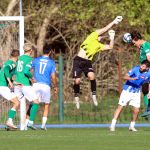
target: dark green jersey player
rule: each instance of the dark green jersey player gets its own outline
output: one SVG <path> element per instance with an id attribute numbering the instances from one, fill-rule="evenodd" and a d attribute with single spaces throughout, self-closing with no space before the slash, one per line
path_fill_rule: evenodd
<path id="1" fill-rule="evenodd" d="M 92 65 L 91 60 L 93 60 L 93 56 L 97 53 L 102 51 L 112 49 L 114 44 L 114 40 L 115 32 L 114 30 L 110 30 L 109 29 L 114 25 L 117 24 L 122 21 L 122 16 L 117 16 L 114 21 L 113 21 L 110 23 L 105 27 L 97 30 L 93 32 L 88 36 L 87 37 L 83 43 L 81 44 L 80 49 L 77 55 L 74 59 L 73 62 L 73 77 L 75 80 L 74 85 L 75 103 L 78 110 L 80 106 L 79 99 L 80 87 L 80 83 L 81 75 L 83 72 L 87 78 L 90 80 L 91 84 L 92 98 L 94 105 L 97 106 L 98 104 L 96 97 L 96 82 L 93 67 L 92 69 Z M 110 40 L 110 43 L 108 44 L 102 44 L 101 41 L 102 36 L 101 35 L 107 31 L 110 31 L 108 32 Z"/>
<path id="2" fill-rule="evenodd" d="M 31 67 L 31 65 L 32 57 L 27 54 L 23 54 L 25 55 L 20 56 L 17 63 L 16 74 L 16 80 L 15 80 L 16 82 L 25 86 L 30 86 L 30 79 L 32 79 L 32 75 L 30 71 Z"/>
<path id="3" fill-rule="evenodd" d="M 146 60 L 150 63 L 150 42 L 145 41 L 142 37 L 140 33 L 138 31 L 134 31 L 132 32 L 131 33 L 132 43 L 137 47 L 139 48 L 140 52 L 140 56 L 139 60 L 140 62 L 141 63 Z M 145 83 L 142 87 L 142 91 L 144 95 L 144 101 L 147 106 L 147 111 L 143 114 L 140 116 L 145 117 L 149 115 L 150 115 L 150 97 L 148 96 L 149 88 L 149 83 Z"/>
<path id="4" fill-rule="evenodd" d="M 28 101 L 33 102 L 32 108 L 31 108 L 29 121 L 27 126 L 30 128 L 35 129 L 36 129 L 33 125 L 36 114 L 38 110 L 39 104 L 39 100 L 38 102 L 37 96 L 33 88 L 30 84 L 30 82 L 32 79 L 32 75 L 30 71 L 31 67 L 32 59 L 31 55 L 32 53 L 32 45 L 28 44 L 30 43 L 25 43 L 24 48 L 24 50 L 25 54 L 19 57 L 16 69 L 16 77 L 15 81 L 16 87 L 15 85 L 15 90 L 14 90 L 16 95 L 20 98 L 22 97 L 22 94 Z"/>
<path id="5" fill-rule="evenodd" d="M 12 102 L 13 103 L 13 107 L 9 110 L 8 117 L 8 119 L 6 123 L 7 127 L 7 129 L 10 128 L 16 129 L 17 128 L 13 123 L 13 118 L 15 117 L 16 111 L 19 105 L 19 102 L 16 95 L 12 92 L 11 93 L 11 89 L 13 89 L 12 77 L 14 75 L 16 66 L 16 62 L 18 58 L 19 54 L 19 51 L 15 49 L 11 51 L 10 59 L 4 63 L 0 71 L 0 95 L 6 99 Z"/>
<path id="6" fill-rule="evenodd" d="M 12 76 L 14 75 L 16 66 L 16 62 L 14 62 L 14 61 L 10 59 L 4 63 L 3 66 L 0 71 L 0 86 L 8 86 L 8 83 L 10 87 L 11 85 L 12 87 L 11 82 L 8 81 L 11 80 Z"/>

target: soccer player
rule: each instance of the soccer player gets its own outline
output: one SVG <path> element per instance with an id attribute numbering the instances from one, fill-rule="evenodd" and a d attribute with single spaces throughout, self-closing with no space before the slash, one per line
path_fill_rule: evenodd
<path id="1" fill-rule="evenodd" d="M 135 31 L 131 32 L 132 43 L 138 48 L 139 48 L 140 52 L 140 63 L 141 63 L 146 60 L 150 63 L 150 42 L 145 41 L 141 35 L 138 31 Z M 140 116 L 145 117 L 149 115 L 150 115 L 150 101 L 147 97 L 149 86 L 148 82 L 147 84 L 146 82 L 142 87 L 142 91 L 144 95 L 144 99 L 145 103 L 148 103 L 147 111 L 143 114 Z"/>
<path id="2" fill-rule="evenodd" d="M 83 71 L 85 75 L 89 79 L 91 83 L 92 99 L 95 106 L 99 105 L 98 104 L 96 97 L 96 82 L 94 72 L 91 61 L 92 61 L 94 55 L 99 52 L 106 50 L 112 49 L 114 44 L 114 40 L 115 32 L 114 30 L 111 30 L 107 33 L 109 33 L 110 42 L 109 45 L 105 44 L 102 44 L 100 41 L 102 37 L 101 35 L 111 28 L 114 24 L 117 24 L 122 21 L 122 16 L 117 16 L 114 21 L 113 21 L 110 23 L 105 27 L 101 29 L 99 29 L 91 33 L 80 46 L 80 50 L 77 55 L 74 59 L 73 64 L 73 78 L 75 79 L 74 84 L 74 89 L 75 103 L 78 110 L 80 107 L 79 99 L 80 87 L 81 75 Z"/>
<path id="3" fill-rule="evenodd" d="M 33 76 L 30 71 L 31 67 L 31 63 L 32 59 L 31 55 L 32 53 L 32 45 L 28 44 L 30 43 L 25 43 L 23 49 L 24 47 L 24 55 L 20 56 L 18 59 L 16 70 L 16 74 L 15 85 L 16 85 L 14 89 L 15 94 L 20 98 L 20 97 L 24 96 L 28 101 L 33 102 L 32 108 L 31 108 L 30 112 L 30 116 L 29 121 L 27 126 L 32 129 L 35 130 L 36 130 L 36 126 L 35 128 L 34 125 L 33 125 L 36 114 L 38 110 L 39 104 L 39 102 L 36 94 L 34 89 L 31 85 L 31 81 L 33 80 Z"/>
<path id="4" fill-rule="evenodd" d="M 119 119 L 120 114 L 125 106 L 129 103 L 129 105 L 133 106 L 132 120 L 131 121 L 129 128 L 130 131 L 137 131 L 134 126 L 138 116 L 140 106 L 141 92 L 141 88 L 142 84 L 146 82 L 150 82 L 150 78 L 149 63 L 148 61 L 143 61 L 141 65 L 140 66 L 136 66 L 131 69 L 124 77 L 125 80 L 127 80 L 125 84 L 123 86 L 123 90 L 120 96 L 120 97 L 119 101 L 118 106 L 114 114 L 110 128 L 110 131 L 115 131 L 115 128 L 118 117 Z"/>
<path id="5" fill-rule="evenodd" d="M 46 124 L 49 110 L 51 94 L 50 92 L 51 88 L 50 87 L 52 82 L 54 87 L 55 93 L 56 94 L 58 89 L 57 86 L 56 69 L 55 62 L 49 57 L 51 52 L 51 45 L 45 44 L 44 48 L 43 49 L 43 56 L 36 58 L 32 61 L 32 67 L 34 71 L 34 75 L 35 83 L 33 84 L 34 90 L 35 88 L 36 93 L 38 96 L 39 101 L 42 103 L 44 103 L 44 110 L 42 120 L 42 124 L 41 129 L 46 130 Z M 27 116 L 28 115 L 30 115 L 28 110 Z"/>
<path id="6" fill-rule="evenodd" d="M 6 99 L 7 100 L 12 102 L 13 103 L 13 107 L 9 110 L 8 117 L 8 119 L 6 123 L 7 128 L 18 129 L 16 128 L 18 127 L 13 124 L 13 120 L 15 116 L 17 108 L 18 108 L 19 102 L 16 95 L 12 92 L 12 91 L 14 87 L 12 81 L 12 76 L 14 75 L 16 66 L 16 61 L 18 60 L 19 52 L 18 50 L 14 49 L 13 49 L 10 55 L 10 59 L 4 63 L 0 71 L 0 95 Z"/>

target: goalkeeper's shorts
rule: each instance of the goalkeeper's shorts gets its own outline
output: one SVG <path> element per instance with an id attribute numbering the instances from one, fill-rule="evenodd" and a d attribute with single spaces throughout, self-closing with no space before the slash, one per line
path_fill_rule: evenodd
<path id="1" fill-rule="evenodd" d="M 87 78 L 88 73 L 90 72 L 94 72 L 94 70 L 93 70 L 91 61 L 80 57 L 78 56 L 77 55 L 74 59 L 73 64 L 73 78 L 80 78 L 82 73 L 83 72 Z"/>

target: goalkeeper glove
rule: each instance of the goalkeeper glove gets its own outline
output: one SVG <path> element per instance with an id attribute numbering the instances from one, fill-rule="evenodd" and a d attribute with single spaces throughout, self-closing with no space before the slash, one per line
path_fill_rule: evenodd
<path id="1" fill-rule="evenodd" d="M 118 16 L 114 19 L 113 23 L 114 21 L 114 24 L 117 24 L 123 20 L 123 17 L 122 16 Z"/>
<path id="2" fill-rule="evenodd" d="M 110 40 L 114 40 L 115 35 L 115 31 L 113 30 L 109 30 L 108 32 Z"/>

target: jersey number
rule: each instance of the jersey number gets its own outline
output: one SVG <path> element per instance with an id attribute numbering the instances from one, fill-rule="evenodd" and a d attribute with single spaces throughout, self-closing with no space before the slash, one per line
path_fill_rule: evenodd
<path id="1" fill-rule="evenodd" d="M 45 69 L 47 65 L 48 64 L 44 62 L 40 62 L 40 68 L 39 72 L 40 74 L 44 74 Z"/>
<path id="2" fill-rule="evenodd" d="M 23 61 L 18 60 L 20 61 L 18 61 L 17 70 L 18 72 L 22 72 L 23 68 Z"/>

